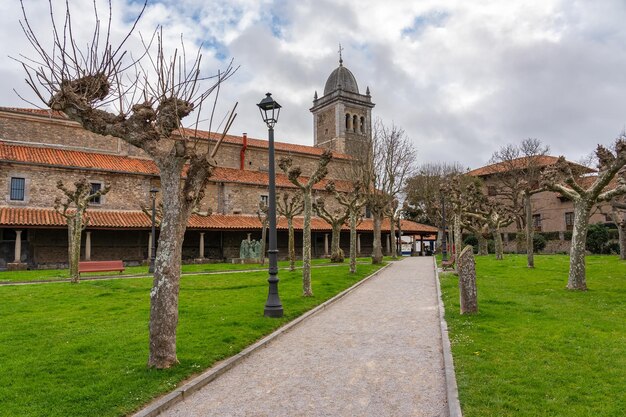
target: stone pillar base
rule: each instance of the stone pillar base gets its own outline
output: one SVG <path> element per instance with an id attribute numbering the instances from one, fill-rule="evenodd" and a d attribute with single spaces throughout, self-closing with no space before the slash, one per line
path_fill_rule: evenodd
<path id="1" fill-rule="evenodd" d="M 27 270 L 28 266 L 28 264 L 26 263 L 7 263 L 7 270 L 10 271 L 16 271 Z"/>

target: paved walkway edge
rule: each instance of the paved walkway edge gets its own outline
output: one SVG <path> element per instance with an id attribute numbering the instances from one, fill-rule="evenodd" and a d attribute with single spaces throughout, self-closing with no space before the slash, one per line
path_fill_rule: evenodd
<path id="1" fill-rule="evenodd" d="M 433 255 L 433 265 L 437 282 L 438 308 L 440 320 L 440 326 L 442 341 L 444 366 L 449 414 L 450 417 L 462 417 L 462 413 L 459 399 L 453 360 L 448 332 L 447 323 L 445 320 L 445 310 L 442 297 L 441 286 L 436 260 Z"/>
<path id="2" fill-rule="evenodd" d="M 211 382 L 257 350 L 264 347 L 270 342 L 282 334 L 287 332 L 317 313 L 323 310 L 330 305 L 339 300 L 378 274 L 391 265 L 391 262 L 384 266 L 347 289 L 281 327 L 269 335 L 243 350 L 239 353 L 215 365 L 211 368 L 175 390 L 155 400 L 147 406 L 138 412 L 132 415 L 132 417 L 154 417 L 180 401 L 184 400 L 186 396 L 190 395 Z"/>

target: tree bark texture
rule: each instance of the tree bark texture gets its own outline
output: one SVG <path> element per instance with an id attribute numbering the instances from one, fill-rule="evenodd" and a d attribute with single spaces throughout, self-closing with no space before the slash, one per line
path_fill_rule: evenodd
<path id="1" fill-rule="evenodd" d="M 503 243 L 501 230 L 498 226 L 493 233 L 495 248 L 496 260 L 503 260 Z"/>
<path id="2" fill-rule="evenodd" d="M 390 239 L 391 243 L 390 248 L 390 255 L 393 259 L 397 258 L 397 239 L 395 227 L 394 217 L 392 214 L 389 218 L 390 224 Z"/>
<path id="3" fill-rule="evenodd" d="M 478 247 L 478 255 L 480 256 L 484 256 L 488 255 L 488 242 L 486 238 L 481 234 L 479 233 L 477 236 L 479 249 Z"/>
<path id="4" fill-rule="evenodd" d="M 620 260 L 626 260 L 626 222 L 621 222 L 619 223 L 618 224 L 618 232 L 620 251 Z"/>
<path id="5" fill-rule="evenodd" d="M 357 213 L 352 212 L 349 218 L 350 228 L 350 273 L 353 274 L 357 272 L 356 264 L 357 250 L 357 232 L 356 228 L 357 224 Z"/>
<path id="6" fill-rule="evenodd" d="M 303 256 L 302 254 L 303 264 L 302 278 L 303 282 L 303 296 L 308 297 L 313 296 L 311 281 L 311 227 L 312 205 L 311 187 L 306 190 L 303 190 L 303 200 L 304 206 L 303 217 L 304 215 L 303 224 Z"/>
<path id="7" fill-rule="evenodd" d="M 455 254 L 455 259 L 459 259 L 458 258 L 462 245 L 462 240 L 461 219 L 461 215 L 455 210 L 453 222 L 454 220 L 453 231 L 454 236 Z"/>
<path id="8" fill-rule="evenodd" d="M 534 227 L 532 215 L 532 210 L 531 195 L 525 192 L 524 197 L 524 207 L 526 220 L 525 223 L 526 231 L 525 235 L 526 241 L 527 265 L 528 268 L 534 268 L 534 247 L 533 243 L 534 239 Z"/>
<path id="9" fill-rule="evenodd" d="M 176 331 L 178 320 L 178 303 L 183 239 L 186 226 L 191 213 L 192 205 L 186 203 L 184 199 L 180 198 L 180 180 L 184 161 L 171 158 L 170 163 L 159 164 L 161 176 L 161 184 L 163 203 L 163 209 L 158 246 L 156 251 L 155 270 L 153 284 L 150 294 L 150 352 L 147 366 L 161 369 L 168 368 L 177 363 L 176 348 Z"/>
<path id="10" fill-rule="evenodd" d="M 381 236 L 381 232 L 382 214 L 377 212 L 372 212 L 373 218 L 373 228 L 374 236 L 373 243 L 372 264 L 378 264 L 382 263 L 383 259 L 382 248 Z"/>
<path id="11" fill-rule="evenodd" d="M 80 278 L 79 273 L 80 252 L 81 246 L 81 240 L 83 228 L 83 215 L 78 209 L 73 217 L 67 219 L 68 229 L 68 236 L 69 240 L 68 249 L 69 271 L 70 277 L 72 283 L 79 283 Z"/>
<path id="12" fill-rule="evenodd" d="M 294 272 L 295 268 L 295 257 L 296 259 L 295 250 L 295 240 L 293 224 L 293 217 L 287 217 L 288 227 L 288 248 L 290 264 L 289 265 L 289 270 Z"/>
<path id="13" fill-rule="evenodd" d="M 333 263 L 340 263 L 344 262 L 344 254 L 340 246 L 340 236 L 342 224 L 338 223 L 332 224 L 331 243 L 331 256 L 330 261 Z"/>
<path id="14" fill-rule="evenodd" d="M 582 199 L 574 199 L 574 221 L 570 251 L 570 265 L 567 289 L 585 291 L 587 290 L 586 279 L 586 266 L 585 261 L 587 228 L 590 211 L 590 204 L 586 201 Z"/>
<path id="15" fill-rule="evenodd" d="M 478 311 L 475 261 L 473 253 L 473 247 L 468 244 L 463 250 L 458 257 L 457 267 L 459 278 L 460 306 L 460 314 L 466 314 L 477 313 Z"/>

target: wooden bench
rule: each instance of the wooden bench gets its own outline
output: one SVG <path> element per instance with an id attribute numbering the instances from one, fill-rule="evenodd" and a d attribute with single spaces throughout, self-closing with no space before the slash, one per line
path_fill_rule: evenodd
<path id="1" fill-rule="evenodd" d="M 449 260 L 442 261 L 441 264 L 442 271 L 444 271 L 448 269 L 454 269 L 455 263 L 455 257 L 453 256 L 451 256 Z"/>
<path id="2" fill-rule="evenodd" d="M 116 260 L 112 261 L 85 261 L 79 262 L 79 274 L 86 272 L 100 272 L 119 271 L 120 275 L 125 269 L 122 260 Z"/>

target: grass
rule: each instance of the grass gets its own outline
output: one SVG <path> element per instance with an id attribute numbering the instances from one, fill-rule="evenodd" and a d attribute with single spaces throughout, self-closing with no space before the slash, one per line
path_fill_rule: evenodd
<path id="1" fill-rule="evenodd" d="M 338 267 L 317 268 L 312 271 L 314 298 L 301 298 L 301 271 L 280 271 L 280 293 L 286 316 L 281 319 L 263 318 L 263 309 L 267 294 L 267 271 L 245 272 L 232 274 L 184 276 L 181 282 L 177 352 L 180 364 L 173 369 L 160 371 L 147 369 L 149 301 L 151 279 L 88 281 L 75 285 L 71 284 L 8 286 L 0 288 L 0 416 L 122 416 L 139 408 L 157 395 L 170 391 L 183 380 L 238 352 L 258 339 L 324 301 L 376 270 L 379 266 L 359 265 L 357 275 L 350 276 L 347 264 Z"/>
<path id="2" fill-rule="evenodd" d="M 44 269 L 40 270 L 16 271 L 0 271 L 0 283 L 7 282 L 51 281 L 56 280 L 69 279 L 69 273 L 68 269 Z M 181 269 L 183 273 L 201 273 L 244 270 L 267 270 L 268 266 L 267 261 L 265 265 L 255 264 L 238 264 L 220 263 L 198 264 L 190 264 L 182 265 Z M 148 266 L 131 266 L 125 268 L 121 275 L 117 272 L 108 272 L 90 273 L 80 274 L 83 278 L 99 276 L 115 276 L 148 275 Z M 329 259 L 312 259 L 312 266 L 329 265 Z M 278 261 L 279 268 L 289 268 L 289 261 Z M 357 261 L 362 263 L 367 262 L 371 262 L 371 258 L 358 258 Z M 302 267 L 302 261 L 296 261 L 296 267 Z M 348 258 L 344 264 L 349 262 Z M 392 258 L 385 258 L 388 260 Z"/>
<path id="3" fill-rule="evenodd" d="M 537 256 L 535 270 L 526 268 L 525 256 L 507 255 L 503 261 L 497 261 L 492 257 L 476 257 L 479 314 L 471 316 L 459 316 L 458 278 L 452 274 L 442 274 L 441 281 L 462 409 L 465 417 L 512 416 L 626 416 L 626 301 L 626 265 L 614 256 L 588 256 L 587 263 L 588 292 L 572 292 L 566 290 L 569 257 L 563 255 Z"/>

